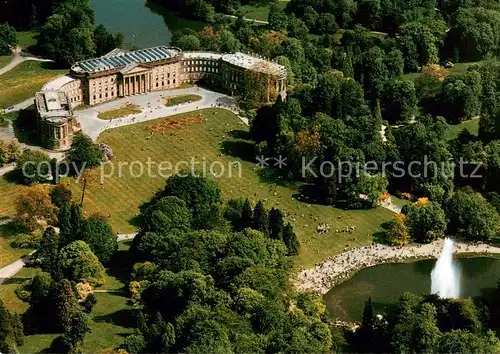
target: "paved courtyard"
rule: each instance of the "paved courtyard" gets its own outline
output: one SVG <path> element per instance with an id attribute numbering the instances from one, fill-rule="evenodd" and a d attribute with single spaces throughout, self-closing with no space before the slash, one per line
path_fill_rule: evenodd
<path id="1" fill-rule="evenodd" d="M 88 135 L 94 140 L 104 131 L 110 129 L 175 115 L 206 108 L 218 107 L 230 110 L 238 115 L 241 113 L 234 98 L 226 95 L 198 87 L 191 88 L 168 90 L 121 98 L 107 103 L 82 110 L 75 111 L 75 115 L 84 133 Z M 130 103 L 139 106 L 142 112 L 138 114 L 134 114 L 121 118 L 109 120 L 105 120 L 98 118 L 98 113 L 119 108 L 127 104 Z M 165 106 L 165 98 L 169 96 L 180 95 L 187 95 L 192 94 L 201 96 L 202 100 L 195 102 L 169 107 Z M 245 124 L 249 124 L 247 118 L 239 117 Z"/>

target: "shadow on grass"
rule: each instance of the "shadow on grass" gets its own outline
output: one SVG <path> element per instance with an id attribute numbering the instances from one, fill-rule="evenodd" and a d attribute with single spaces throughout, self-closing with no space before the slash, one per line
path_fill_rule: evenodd
<path id="1" fill-rule="evenodd" d="M 139 227 L 140 225 L 140 219 L 139 215 L 135 215 L 135 216 L 131 218 L 128 220 L 129 224 L 135 227 Z"/>
<path id="2" fill-rule="evenodd" d="M 249 162 L 253 162 L 255 161 L 253 149 L 253 145 L 251 143 L 243 141 L 224 141 L 221 145 L 221 152 L 226 155 L 239 158 L 245 161 Z"/>
<path id="3" fill-rule="evenodd" d="M 250 140 L 250 135 L 248 131 L 242 130 L 233 130 L 229 132 L 229 134 L 230 136 L 235 139 Z"/>
<path id="4" fill-rule="evenodd" d="M 39 136 L 37 132 L 37 122 L 36 113 L 34 109 L 27 109 L 20 111 L 18 116 L 14 123 L 14 132 L 16 137 L 20 143 L 24 143 L 28 145 L 40 145 L 40 141 Z"/>
<path id="5" fill-rule="evenodd" d="M 30 233 L 30 230 L 29 230 L 15 221 L 13 221 L 3 225 L 0 225 L 0 236 L 7 237 L 15 236 L 21 234 L 26 234 Z"/>
<path id="6" fill-rule="evenodd" d="M 99 323 L 110 323 L 121 327 L 128 328 L 132 328 L 136 326 L 135 317 L 135 309 L 123 309 L 106 315 L 96 316 L 93 317 L 93 321 Z"/>
<path id="7" fill-rule="evenodd" d="M 278 169 L 269 167 L 270 168 L 263 168 L 258 170 L 258 175 L 261 183 L 270 184 L 274 184 L 282 187 L 294 189 L 299 189 L 300 183 L 295 180 L 289 179 L 281 173 L 283 172 Z"/>
<path id="8" fill-rule="evenodd" d="M 10 278 L 3 283 L 3 285 L 17 285 L 25 283 L 28 280 L 32 278 L 30 277 L 13 277 L 11 278 Z"/>
<path id="9" fill-rule="evenodd" d="M 109 267 L 107 271 L 108 274 L 115 277 L 125 283 L 129 282 L 129 275 L 133 267 L 134 261 L 132 253 L 128 250 L 118 250 L 113 257 L 111 261 L 108 266 Z"/>
<path id="10" fill-rule="evenodd" d="M 382 244 L 388 244 L 387 239 L 387 232 L 390 230 L 391 224 L 390 222 L 385 222 L 380 225 L 381 229 L 373 233 L 372 237 L 374 242 Z"/>

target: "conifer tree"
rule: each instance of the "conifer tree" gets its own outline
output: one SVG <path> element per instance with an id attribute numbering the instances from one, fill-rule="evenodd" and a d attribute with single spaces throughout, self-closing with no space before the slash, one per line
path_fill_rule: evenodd
<path id="1" fill-rule="evenodd" d="M 283 231 L 283 241 L 285 244 L 288 250 L 289 255 L 297 255 L 300 245 L 296 235 L 291 224 L 287 223 Z"/>
<path id="2" fill-rule="evenodd" d="M 269 234 L 270 238 L 278 240 L 282 240 L 283 236 L 284 223 L 283 216 L 282 212 L 278 209 L 272 208 L 269 213 Z"/>
<path id="3" fill-rule="evenodd" d="M 259 200 L 253 212 L 253 229 L 260 231 L 266 235 L 267 237 L 269 234 L 269 219 L 267 211 L 264 206 L 262 202 L 262 201 Z"/>
<path id="4" fill-rule="evenodd" d="M 37 253 L 41 261 L 41 267 L 43 271 L 48 273 L 52 275 L 57 272 L 58 264 L 59 236 L 53 227 L 48 227 L 43 233 Z"/>
<path id="5" fill-rule="evenodd" d="M 248 198 L 246 198 L 243 205 L 242 211 L 240 228 L 243 229 L 247 228 L 252 227 L 253 219 L 253 213 L 252 208 L 250 202 Z"/>

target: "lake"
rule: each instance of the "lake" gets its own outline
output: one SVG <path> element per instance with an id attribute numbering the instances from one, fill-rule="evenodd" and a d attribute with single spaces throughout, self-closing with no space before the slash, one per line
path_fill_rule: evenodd
<path id="1" fill-rule="evenodd" d="M 154 4 L 148 3 L 144 0 L 90 0 L 90 3 L 95 13 L 96 24 L 104 24 L 111 32 L 115 34 L 120 32 L 124 34 L 124 48 L 132 46 L 142 48 L 166 44 L 170 44 L 173 32 L 187 27 L 195 29 L 201 29 L 205 24 L 195 21 L 183 19 L 176 15 Z"/>
<path id="2" fill-rule="evenodd" d="M 351 279 L 330 290 L 324 297 L 326 301 L 328 311 L 332 317 L 353 321 L 361 321 L 365 301 L 371 296 L 374 305 L 375 313 L 381 313 L 387 304 L 394 303 L 403 292 L 410 292 L 420 294 L 429 294 L 431 285 L 430 274 L 437 260 L 424 260 L 410 263 L 396 264 L 386 264 L 364 269 L 360 271 Z M 460 258 L 456 260 L 461 270 L 461 297 L 471 297 L 487 294 L 496 287 L 496 283 L 500 276 L 500 259 L 483 257 L 475 258 Z"/>

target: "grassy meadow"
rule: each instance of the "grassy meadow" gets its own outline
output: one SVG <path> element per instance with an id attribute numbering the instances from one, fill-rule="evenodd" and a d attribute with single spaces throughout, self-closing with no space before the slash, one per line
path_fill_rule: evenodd
<path id="1" fill-rule="evenodd" d="M 382 223 L 389 220 L 394 215 L 390 211 L 380 208 L 370 210 L 346 211 L 327 206 L 303 203 L 297 200 L 297 192 L 299 185 L 289 183 L 265 174 L 249 157 L 252 153 L 252 144 L 245 139 L 248 129 L 237 117 L 228 111 L 217 109 L 204 110 L 167 118 L 172 128 L 164 131 L 149 131 L 156 126 L 169 127 L 163 119 L 122 127 L 104 132 L 97 140 L 111 146 L 115 155 L 113 176 L 104 179 L 102 185 L 97 175 L 87 187 L 83 211 L 87 215 L 97 212 L 108 216 L 115 232 L 124 233 L 134 233 L 137 228 L 135 221 L 141 204 L 151 198 L 156 191 L 164 186 L 167 175 L 173 172 L 176 163 L 180 161 L 197 161 L 200 169 L 204 160 L 208 167 L 216 160 L 218 165 L 214 172 L 219 173 L 224 165 L 225 173 L 222 177 L 216 178 L 207 173 L 207 177 L 212 178 L 218 182 L 224 199 L 247 197 L 254 203 L 262 199 L 267 208 L 278 207 L 287 214 L 287 219 L 292 222 L 302 243 L 300 255 L 296 257 L 299 265 L 309 267 L 329 256 L 340 252 L 346 247 L 366 245 L 372 243 L 372 235 Z M 172 171 L 164 171 L 164 177 L 160 176 L 152 163 L 152 176 L 133 177 L 140 173 L 138 162 L 142 163 L 146 175 L 148 158 L 158 164 L 166 160 L 172 164 Z M 75 200 L 79 199 L 81 194 L 81 185 L 70 178 L 63 181 L 72 189 Z M 331 231 L 320 236 L 316 231 L 316 227 L 322 223 L 330 223 Z M 348 226 L 357 226 L 352 234 L 334 231 L 344 229 Z M 107 165 L 102 169 L 107 175 L 111 175 L 111 166 Z M 205 120 L 201 121 L 192 118 L 201 114 Z M 238 177 L 239 170 L 238 163 L 241 167 L 241 175 Z M 130 164 L 135 161 L 134 166 L 130 170 Z M 183 126 L 188 120 L 191 124 Z M 228 175 L 232 170 L 232 178 Z M 182 165 L 181 171 L 187 165 Z"/>
<path id="2" fill-rule="evenodd" d="M 101 112 L 98 114 L 98 118 L 106 120 L 113 119 L 121 118 L 132 114 L 137 114 L 142 112 L 138 105 L 134 105 L 130 104 L 132 105 L 126 105 L 116 109 Z"/>
<path id="3" fill-rule="evenodd" d="M 67 73 L 67 69 L 59 70 L 53 69 L 50 63 L 28 61 L 22 63 L 6 73 L 0 76 L 0 109 L 22 102 L 34 96 L 35 93 L 40 90 L 45 83 L 56 77 Z"/>
<path id="4" fill-rule="evenodd" d="M 201 96 L 193 94 L 189 94 L 187 95 L 182 95 L 166 97 L 166 101 L 165 106 L 168 107 L 175 106 L 181 104 L 185 104 L 199 101 L 203 98 Z"/>

